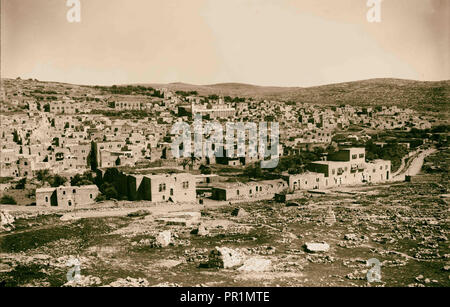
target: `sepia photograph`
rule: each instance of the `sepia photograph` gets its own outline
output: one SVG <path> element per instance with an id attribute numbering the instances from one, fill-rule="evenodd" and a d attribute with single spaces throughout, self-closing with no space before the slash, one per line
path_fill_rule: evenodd
<path id="1" fill-rule="evenodd" d="M 275 304 L 301 288 L 375 288 L 450 288 L 450 146 L 450 0 L 0 0 L 1 23 L 0 156 L 0 288 L 141 287 L 176 304 Z"/>

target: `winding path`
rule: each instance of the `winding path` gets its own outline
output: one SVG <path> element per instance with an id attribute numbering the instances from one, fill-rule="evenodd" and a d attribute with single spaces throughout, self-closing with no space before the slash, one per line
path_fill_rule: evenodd
<path id="1" fill-rule="evenodd" d="M 394 175 L 392 181 L 404 181 L 406 175 L 413 176 L 414 176 L 420 173 L 422 167 L 424 162 L 424 159 L 428 156 L 436 152 L 436 149 L 427 149 L 419 153 L 411 159 L 411 160 Z"/>

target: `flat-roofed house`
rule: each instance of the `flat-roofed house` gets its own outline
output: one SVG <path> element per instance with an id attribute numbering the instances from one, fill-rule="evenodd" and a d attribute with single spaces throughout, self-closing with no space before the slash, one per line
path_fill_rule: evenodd
<path id="1" fill-rule="evenodd" d="M 279 179 L 275 180 L 271 180 L 259 181 L 244 183 L 227 183 L 215 185 L 212 189 L 212 198 L 216 200 L 238 200 L 256 198 L 269 197 L 273 197 L 276 193 L 280 193 L 288 187 L 288 185 L 284 180 Z"/>
<path id="2" fill-rule="evenodd" d="M 52 206 L 72 208 L 78 205 L 87 205 L 95 202 L 95 198 L 98 196 L 99 192 L 97 185 L 87 185 L 85 186 L 61 186 L 54 188 L 44 188 L 36 189 L 36 206 L 45 206 L 49 207 Z"/>

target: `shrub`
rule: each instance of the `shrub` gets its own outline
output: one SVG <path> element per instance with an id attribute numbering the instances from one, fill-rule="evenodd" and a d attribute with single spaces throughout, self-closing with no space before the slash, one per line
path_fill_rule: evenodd
<path id="1" fill-rule="evenodd" d="M 98 194 L 98 195 L 95 199 L 96 203 L 97 202 L 105 201 L 106 200 L 106 196 L 102 194 Z"/>
<path id="2" fill-rule="evenodd" d="M 0 203 L 3 204 L 9 204 L 13 205 L 17 204 L 16 200 L 11 196 L 7 195 L 5 195 L 0 199 Z"/>
<path id="3" fill-rule="evenodd" d="M 25 188 L 26 183 L 27 179 L 26 178 L 22 178 L 22 180 L 21 178 L 17 184 L 16 183 L 15 189 L 22 190 L 26 189 Z"/>

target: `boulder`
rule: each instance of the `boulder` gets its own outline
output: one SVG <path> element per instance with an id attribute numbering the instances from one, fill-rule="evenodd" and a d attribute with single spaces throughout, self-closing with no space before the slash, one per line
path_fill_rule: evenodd
<path id="1" fill-rule="evenodd" d="M 209 232 L 206 227 L 202 224 L 200 224 L 198 228 L 193 230 L 192 232 L 191 230 L 191 234 L 195 234 L 199 236 L 205 236 L 209 235 Z"/>
<path id="2" fill-rule="evenodd" d="M 231 214 L 233 216 L 240 217 L 244 217 L 249 215 L 248 212 L 247 212 L 243 209 L 239 207 L 238 207 L 234 209 Z"/>
<path id="3" fill-rule="evenodd" d="M 356 241 L 358 238 L 356 234 L 345 234 L 344 239 L 350 241 Z"/>
<path id="4" fill-rule="evenodd" d="M 171 243 L 172 239 L 172 235 L 170 231 L 165 231 L 161 232 L 157 235 L 156 240 L 157 245 L 161 247 L 165 247 L 169 245 Z"/>
<path id="5" fill-rule="evenodd" d="M 272 260 L 254 257 L 253 258 L 247 259 L 242 266 L 238 268 L 239 271 L 248 272 L 262 272 L 267 271 L 270 269 L 271 265 L 271 261 Z"/>
<path id="6" fill-rule="evenodd" d="M 215 249 L 210 252 L 209 256 L 208 267 L 227 268 L 232 268 L 242 264 L 243 260 L 243 256 L 237 251 L 226 247 L 215 247 Z"/>
<path id="7" fill-rule="evenodd" d="M 336 222 L 336 217 L 334 212 L 331 208 L 327 211 L 327 215 L 325 216 L 325 220 L 324 220 L 327 225 L 334 225 Z"/>
<path id="8" fill-rule="evenodd" d="M 326 243 L 306 243 L 305 246 L 306 250 L 309 252 L 315 253 L 318 252 L 325 252 L 329 251 L 330 246 Z"/>
<path id="9" fill-rule="evenodd" d="M 72 213 L 67 213 L 60 217 L 60 220 L 63 221 L 69 221 L 81 219 L 81 217 L 79 217 Z"/>
<path id="10" fill-rule="evenodd" d="M 15 227 L 13 224 L 15 220 L 14 216 L 13 216 L 7 211 L 0 211 L 0 231 L 10 231 L 14 229 Z"/>

